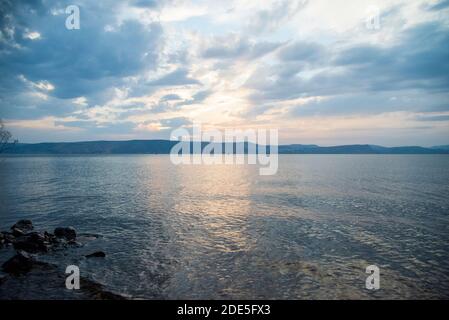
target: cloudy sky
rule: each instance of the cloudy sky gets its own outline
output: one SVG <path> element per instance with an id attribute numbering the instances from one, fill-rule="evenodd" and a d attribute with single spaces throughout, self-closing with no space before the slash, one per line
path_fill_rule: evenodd
<path id="1" fill-rule="evenodd" d="M 198 122 L 207 128 L 278 128 L 281 143 L 314 143 L 324 145 L 363 143 L 387 145 L 429 145 L 449 144 L 449 1 L 391 0 L 387 1 L 343 0 L 254 0 L 160 1 L 154 0 L 102 1 L 0 0 L 0 117 L 21 142 L 144 139 L 169 138 L 172 129 Z M 66 7 L 73 4 L 80 8 L 80 30 L 66 29 Z"/>

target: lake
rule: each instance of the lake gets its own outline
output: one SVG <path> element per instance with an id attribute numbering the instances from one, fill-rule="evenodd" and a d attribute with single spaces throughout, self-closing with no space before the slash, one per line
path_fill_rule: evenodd
<path id="1" fill-rule="evenodd" d="M 79 232 L 99 234 L 100 238 L 68 253 L 64 258 L 67 262 L 79 265 L 82 274 L 103 284 L 108 290 L 134 298 L 161 299 L 344 299 L 359 298 L 364 299 L 449 298 L 449 155 L 280 155 L 278 173 L 272 176 L 260 176 L 258 167 L 253 165 L 172 165 L 168 155 L 109 155 L 105 156 L 13 156 L 0 158 L 0 230 L 6 230 L 19 219 L 31 219 L 37 230 L 52 230 L 57 226 L 72 226 Z M 365 289 L 366 269 L 370 264 L 380 267 L 380 290 Z M 82 259 L 78 257 L 94 250 L 104 250 L 108 256 L 104 259 Z M 5 261 L 10 253 L 3 252 L 0 256 L 0 264 Z"/>

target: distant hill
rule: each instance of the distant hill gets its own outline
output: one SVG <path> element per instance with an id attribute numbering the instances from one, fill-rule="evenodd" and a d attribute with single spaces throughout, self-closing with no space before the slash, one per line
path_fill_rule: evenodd
<path id="1" fill-rule="evenodd" d="M 131 140 L 129 141 L 91 141 L 81 142 L 47 143 L 26 144 L 20 143 L 17 144 L 13 147 L 8 148 L 7 153 L 14 154 L 165 154 L 170 153 L 171 148 L 177 143 L 176 141 L 158 140 Z"/>
<path id="2" fill-rule="evenodd" d="M 449 145 L 443 145 L 439 146 L 433 146 L 432 149 L 448 150 L 449 150 Z"/>
<path id="3" fill-rule="evenodd" d="M 40 143 L 30 144 L 20 143 L 10 147 L 5 153 L 10 154 L 168 154 L 177 141 L 161 140 L 131 140 L 129 141 L 97 141 L 75 142 L 53 143 Z M 449 154 L 449 146 L 439 146 L 428 148 L 417 146 L 385 147 L 367 144 L 361 145 L 347 145 L 323 147 L 316 145 L 290 144 L 292 145 L 280 145 L 278 151 L 281 154 Z M 238 145 L 241 147 L 242 143 L 233 144 L 233 153 L 235 153 Z M 244 143 L 243 148 L 246 154 L 248 151 L 248 143 Z M 202 148 L 208 143 L 203 142 Z M 225 147 L 223 143 L 223 151 Z"/>
<path id="4" fill-rule="evenodd" d="M 449 149 L 431 148 L 426 148 L 418 146 L 385 147 L 365 144 L 367 145 L 347 145 L 323 147 L 315 145 L 284 145 L 279 147 L 279 153 L 306 154 L 449 154 Z"/>

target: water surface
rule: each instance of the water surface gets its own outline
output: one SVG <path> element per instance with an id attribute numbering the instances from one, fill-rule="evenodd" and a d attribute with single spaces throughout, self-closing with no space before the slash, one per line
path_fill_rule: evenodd
<path id="1" fill-rule="evenodd" d="M 18 219 L 32 219 L 37 229 L 51 230 L 56 226 L 73 226 L 80 232 L 101 234 L 101 238 L 69 253 L 64 259 L 79 265 L 82 274 L 104 284 L 108 290 L 138 298 L 270 299 L 359 298 L 449 298 L 449 155 L 280 155 L 278 173 L 273 176 L 260 176 L 258 167 L 247 165 L 171 165 L 168 155 L 125 155 L 121 156 L 47 156 L 3 157 L 0 163 L 0 230 L 8 229 Z M 366 265 L 379 265 L 381 272 L 381 289 L 373 292 L 365 289 Z M 79 259 L 81 255 L 97 249 L 107 252 L 107 259 Z M 4 251 L 0 256 L 1 263 L 8 258 Z"/>

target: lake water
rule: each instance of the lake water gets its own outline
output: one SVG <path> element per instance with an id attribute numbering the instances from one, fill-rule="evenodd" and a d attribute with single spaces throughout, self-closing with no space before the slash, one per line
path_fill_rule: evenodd
<path id="1" fill-rule="evenodd" d="M 272 176 L 260 176 L 258 167 L 250 165 L 172 165 L 168 155 L 122 155 L 116 156 L 47 156 L 5 157 L 0 159 L 0 230 L 6 230 L 19 219 L 31 219 L 38 230 L 52 230 L 57 226 L 74 226 L 78 232 L 97 233 L 102 237 L 70 252 L 63 258 L 80 266 L 81 274 L 104 284 L 108 290 L 135 298 L 274 299 L 394 298 L 449 298 L 449 155 L 279 155 L 279 172 Z M 376 264 L 380 269 L 380 290 L 372 291 L 365 289 L 365 267 Z M 83 259 L 78 257 L 98 249 L 107 252 L 106 259 Z M 2 253 L 1 263 L 8 257 Z"/>

